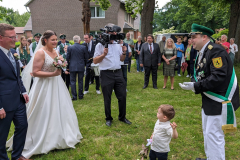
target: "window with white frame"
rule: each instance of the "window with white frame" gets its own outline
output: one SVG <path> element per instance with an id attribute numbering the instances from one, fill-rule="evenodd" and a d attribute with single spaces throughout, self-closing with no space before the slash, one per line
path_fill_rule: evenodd
<path id="1" fill-rule="evenodd" d="M 105 18 L 105 11 L 103 10 L 99 7 L 90 7 L 91 13 L 91 18 Z"/>

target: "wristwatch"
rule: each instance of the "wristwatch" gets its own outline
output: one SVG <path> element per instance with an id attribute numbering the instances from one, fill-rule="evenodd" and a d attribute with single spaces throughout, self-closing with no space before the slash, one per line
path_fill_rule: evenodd
<path id="1" fill-rule="evenodd" d="M 169 61 L 171 60 L 169 59 L 168 59 Z"/>

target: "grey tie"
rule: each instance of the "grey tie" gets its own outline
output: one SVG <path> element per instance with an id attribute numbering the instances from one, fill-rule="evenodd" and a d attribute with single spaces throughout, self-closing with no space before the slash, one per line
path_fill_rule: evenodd
<path id="1" fill-rule="evenodd" d="M 11 54 L 10 50 L 7 54 L 9 59 L 11 62 L 14 68 L 15 72 L 16 76 L 17 75 L 16 62 L 12 56 L 11 55 Z"/>
<path id="2" fill-rule="evenodd" d="M 203 53 L 201 52 L 199 52 L 198 60 L 198 64 L 199 64 L 202 58 Z"/>

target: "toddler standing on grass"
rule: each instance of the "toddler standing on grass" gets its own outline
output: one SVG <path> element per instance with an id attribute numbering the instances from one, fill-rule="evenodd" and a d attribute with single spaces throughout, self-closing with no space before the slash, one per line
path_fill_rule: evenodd
<path id="1" fill-rule="evenodd" d="M 150 139 L 152 139 L 151 149 L 149 154 L 150 160 L 157 160 L 155 159 L 162 160 L 167 160 L 168 158 L 168 152 L 170 151 L 169 144 L 172 138 L 176 139 L 178 136 L 178 134 L 176 128 L 177 126 L 175 122 L 171 123 L 170 122 L 170 121 L 173 117 L 174 119 L 175 113 L 173 106 L 165 104 L 164 105 L 160 105 L 158 109 L 157 116 L 158 119 L 155 125 L 153 134 L 152 135 Z"/>

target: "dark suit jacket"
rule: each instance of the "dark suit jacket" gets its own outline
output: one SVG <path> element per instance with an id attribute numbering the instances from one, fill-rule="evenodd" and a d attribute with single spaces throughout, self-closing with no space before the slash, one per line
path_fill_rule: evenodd
<path id="1" fill-rule="evenodd" d="M 158 65 L 158 63 L 161 63 L 161 54 L 159 46 L 157 43 L 153 43 L 153 47 L 154 49 L 152 55 L 151 53 L 148 46 L 148 43 L 144 43 L 141 48 L 140 55 L 140 64 L 143 64 L 145 66 L 150 67 L 151 65 L 154 66 Z"/>
<path id="2" fill-rule="evenodd" d="M 81 44 L 87 47 L 88 55 L 89 56 L 87 62 L 86 67 L 90 67 L 91 65 L 92 62 L 93 64 L 93 59 L 92 59 L 94 55 L 96 45 L 94 41 L 92 41 L 92 43 L 91 52 L 88 51 L 88 48 L 87 43 L 85 43 Z"/>
<path id="3" fill-rule="evenodd" d="M 10 60 L 9 59 L 1 49 L 0 50 L 0 108 L 4 108 L 4 109 L 6 112 L 16 110 L 18 106 L 25 103 L 25 102 L 24 98 L 19 94 L 27 91 L 23 85 L 20 75 L 20 70 L 18 61 L 16 61 L 17 71 L 17 76 L 15 73 L 14 68 Z M 12 50 L 10 51 L 15 53 L 17 53 Z"/>
<path id="4" fill-rule="evenodd" d="M 197 94 L 201 93 L 202 95 L 202 107 L 206 115 L 220 115 L 222 112 L 222 103 L 217 102 L 209 98 L 204 94 L 202 93 L 205 92 L 210 91 L 220 95 L 225 96 L 227 90 L 229 85 L 233 70 L 233 64 L 228 54 L 225 49 L 221 46 L 217 44 L 210 42 L 207 47 L 206 47 L 202 58 L 200 62 L 200 65 L 202 62 L 203 66 L 199 68 L 197 63 L 196 63 L 194 67 L 196 68 L 196 76 L 200 72 L 204 71 L 205 76 L 201 78 L 198 82 L 194 83 L 195 93 Z M 238 85 L 234 95 L 232 99 L 232 103 L 235 111 L 239 106 L 239 88 Z M 213 60 L 214 58 L 218 58 L 221 57 L 222 61 L 222 66 L 218 68 L 214 67 Z M 213 45 L 212 49 L 207 48 L 209 45 Z M 195 78 L 191 80 L 195 81 Z M 198 59 L 195 61 L 198 62 Z"/>
<path id="5" fill-rule="evenodd" d="M 85 68 L 85 66 L 87 62 L 89 56 L 88 55 L 87 47 L 78 43 L 74 43 L 74 45 L 68 47 L 67 52 L 67 57 L 68 65 L 67 70 L 68 68 L 70 72 L 84 72 Z"/>

